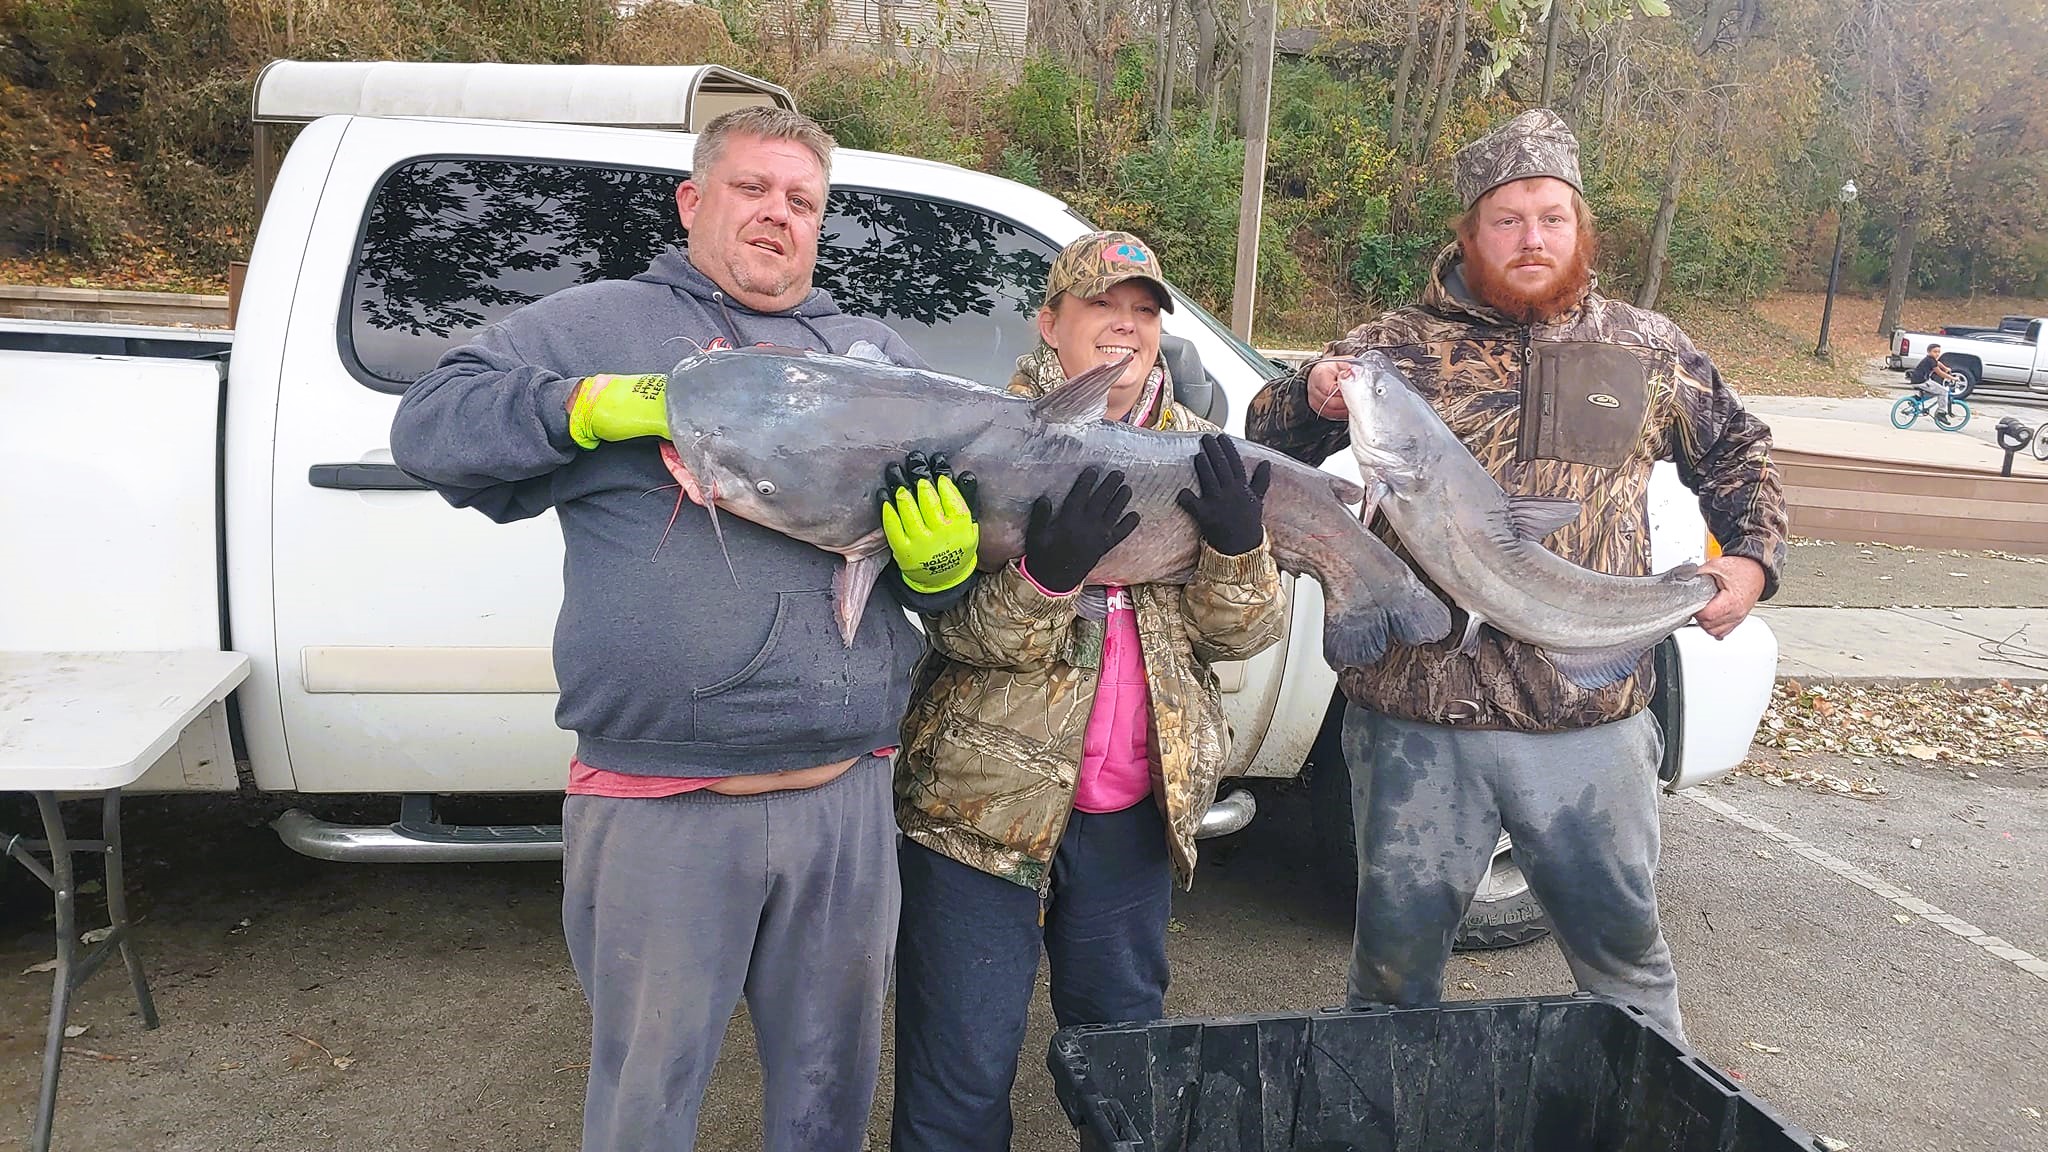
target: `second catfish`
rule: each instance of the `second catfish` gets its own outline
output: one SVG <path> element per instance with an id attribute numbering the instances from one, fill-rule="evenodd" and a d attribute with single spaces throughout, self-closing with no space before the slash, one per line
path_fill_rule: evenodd
<path id="1" fill-rule="evenodd" d="M 1698 613 L 1719 590 L 1712 575 L 1686 563 L 1659 575 L 1636 577 L 1598 573 L 1564 559 L 1543 546 L 1544 537 L 1578 519 L 1583 510 L 1576 501 L 1540 496 L 1511 496 L 1499 486 L 1389 359 L 1371 351 L 1349 363 L 1340 384 L 1349 411 L 1352 447 L 1368 485 L 1368 507 L 1382 511 L 1419 567 L 1469 615 L 1462 648 L 1472 653 L 1483 625 L 1540 649 L 1564 678 L 1591 691 L 1632 675 L 1645 653 Z"/>

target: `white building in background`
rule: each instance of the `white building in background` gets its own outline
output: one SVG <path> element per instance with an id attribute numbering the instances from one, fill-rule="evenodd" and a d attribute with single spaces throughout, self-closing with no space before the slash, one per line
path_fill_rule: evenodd
<path id="1" fill-rule="evenodd" d="M 827 42 L 836 45 L 860 45 L 882 50 L 889 46 L 919 52 L 942 51 L 959 56 L 1015 59 L 1025 55 L 1028 27 L 1028 0 L 823 0 L 831 5 L 832 23 Z M 803 0 L 751 0 L 748 6 L 769 26 L 778 26 L 788 14 L 801 18 L 809 5 Z M 623 17 L 654 3 L 689 3 L 693 0 L 614 0 L 615 11 Z"/>

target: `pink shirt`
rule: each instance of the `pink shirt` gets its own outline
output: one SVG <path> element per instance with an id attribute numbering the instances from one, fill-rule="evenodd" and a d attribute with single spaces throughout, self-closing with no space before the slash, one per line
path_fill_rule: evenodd
<path id="1" fill-rule="evenodd" d="M 1128 590 L 1112 586 L 1108 591 L 1108 612 L 1099 681 L 1087 727 L 1074 804 L 1077 810 L 1092 813 L 1116 812 L 1131 807 L 1151 794 L 1151 719 L 1149 691 L 1132 602 Z"/>

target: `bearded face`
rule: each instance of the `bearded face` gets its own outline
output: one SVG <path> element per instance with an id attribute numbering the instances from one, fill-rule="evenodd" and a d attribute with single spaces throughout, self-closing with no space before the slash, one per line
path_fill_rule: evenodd
<path id="1" fill-rule="evenodd" d="M 1547 176 L 1514 181 L 1489 191 L 1461 220 L 1459 230 L 1465 284 L 1478 302 L 1521 324 L 1534 324 L 1557 318 L 1580 302 L 1589 289 L 1597 243 L 1572 185 Z"/>

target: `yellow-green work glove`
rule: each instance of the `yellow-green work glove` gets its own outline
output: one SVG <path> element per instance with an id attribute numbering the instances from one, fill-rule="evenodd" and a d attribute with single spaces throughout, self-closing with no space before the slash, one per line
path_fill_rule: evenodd
<path id="1" fill-rule="evenodd" d="M 569 403 L 569 429 L 573 440 L 585 449 L 594 449 L 604 442 L 650 437 L 671 438 L 665 400 L 666 375 L 661 374 L 627 375 L 600 374 L 581 380 Z"/>
<path id="2" fill-rule="evenodd" d="M 979 528 L 973 512 L 974 480 L 972 473 L 962 473 L 957 484 L 944 456 L 911 452 L 902 466 L 892 462 L 885 471 L 885 487 L 878 493 L 884 533 L 905 584 L 914 592 L 929 595 L 953 589 L 975 573 L 978 557 Z"/>

